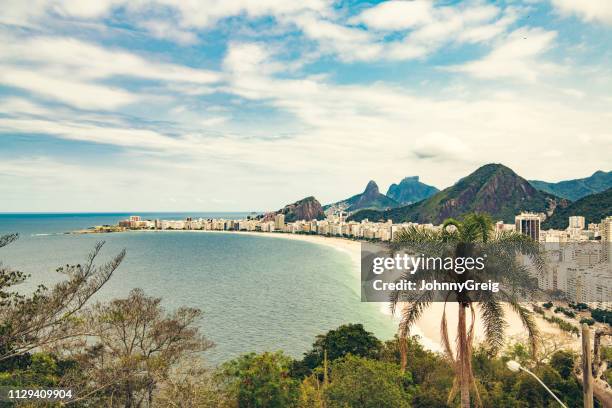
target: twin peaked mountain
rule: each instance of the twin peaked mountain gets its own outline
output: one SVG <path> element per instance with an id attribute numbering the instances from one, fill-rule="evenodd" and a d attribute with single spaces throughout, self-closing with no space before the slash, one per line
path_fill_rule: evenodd
<path id="1" fill-rule="evenodd" d="M 407 177 L 398 184 L 392 184 L 386 196 L 380 192 L 375 182 L 370 181 L 363 193 L 355 195 L 347 199 L 322 207 L 313 196 L 285 207 L 277 212 L 291 213 L 290 219 L 297 213 L 311 213 L 306 217 L 295 217 L 295 219 L 307 219 L 322 218 L 324 211 L 342 210 L 351 214 L 349 219 L 359 221 L 367 218 L 372 221 L 391 220 L 395 222 L 403 222 L 407 221 L 438 224 L 448 217 L 459 217 L 470 212 L 486 212 L 496 219 L 510 223 L 514 221 L 514 216 L 521 211 L 543 212 L 552 215 L 555 211 L 566 215 L 573 211 L 567 196 L 571 194 L 581 194 L 592 191 L 598 193 L 612 186 L 612 172 L 598 172 L 589 178 L 569 181 L 553 184 L 534 181 L 530 182 L 521 177 L 509 168 L 500 164 L 488 164 L 481 167 L 452 186 L 440 191 L 419 181 L 418 177 Z M 309 208 L 307 212 L 300 208 L 300 202 Z M 604 201 L 609 199 L 610 194 L 603 194 Z"/>
<path id="2" fill-rule="evenodd" d="M 386 195 L 380 193 L 378 186 L 374 181 L 369 181 L 363 193 L 355 195 L 347 199 L 327 205 L 323 207 L 325 211 L 334 210 L 341 210 L 349 213 L 353 213 L 359 210 L 369 209 L 378 210 L 385 210 L 420 201 L 440 191 L 436 188 L 420 182 L 418 176 L 404 178 L 399 184 L 392 184 L 389 189 Z"/>

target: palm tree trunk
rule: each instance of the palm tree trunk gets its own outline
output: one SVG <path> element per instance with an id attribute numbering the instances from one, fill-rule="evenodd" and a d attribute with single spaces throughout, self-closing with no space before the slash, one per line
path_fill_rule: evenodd
<path id="1" fill-rule="evenodd" d="M 457 334 L 458 342 L 458 351 L 457 349 L 460 381 L 461 408 L 470 408 L 470 376 L 469 369 L 470 361 L 468 341 L 467 336 L 466 313 L 466 309 L 463 304 L 459 303 L 458 320 L 458 330 Z"/>

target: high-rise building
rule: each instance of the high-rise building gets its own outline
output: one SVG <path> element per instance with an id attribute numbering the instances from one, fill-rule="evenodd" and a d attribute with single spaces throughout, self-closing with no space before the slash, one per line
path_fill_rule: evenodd
<path id="1" fill-rule="evenodd" d="M 612 243 L 612 216 L 607 217 L 601 221 L 600 225 L 600 229 L 601 239 L 603 241 Z"/>
<path id="2" fill-rule="evenodd" d="M 522 213 L 515 217 L 515 231 L 528 236 L 529 236 L 536 241 L 539 241 L 540 237 L 540 229 L 541 217 L 539 214 L 529 213 Z"/>
<path id="3" fill-rule="evenodd" d="M 285 223 L 285 215 L 281 213 L 282 214 L 276 214 L 274 218 L 274 223 L 275 229 L 281 231 L 284 229 Z"/>
<path id="4" fill-rule="evenodd" d="M 602 247 L 602 261 L 608 263 L 608 266 L 612 261 L 612 216 L 609 216 L 602 220 L 599 227 L 600 231 Z"/>
<path id="5" fill-rule="evenodd" d="M 585 217 L 581 216 L 570 216 L 569 219 L 569 228 L 574 229 L 579 229 L 581 230 L 585 229 Z"/>

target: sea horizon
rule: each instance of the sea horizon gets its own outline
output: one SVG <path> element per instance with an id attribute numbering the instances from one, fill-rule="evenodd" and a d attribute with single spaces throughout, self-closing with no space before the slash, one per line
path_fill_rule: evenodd
<path id="1" fill-rule="evenodd" d="M 308 350 L 315 336 L 344 323 L 361 323 L 382 338 L 391 338 L 396 329 L 393 322 L 382 314 L 377 306 L 360 302 L 359 277 L 349 255 L 326 245 L 294 240 L 282 240 L 250 234 L 186 234 L 181 231 L 166 231 L 162 234 L 147 234 L 136 231 L 117 234 L 65 234 L 71 231 L 89 227 L 93 224 L 117 223 L 123 215 L 144 215 L 131 213 L 0 214 L 0 234 L 19 232 L 20 239 L 0 251 L 0 258 L 5 265 L 32 275 L 20 290 L 34 290 L 37 284 L 49 285 L 58 282 L 60 277 L 54 270 L 61 265 L 81 263 L 98 241 L 105 241 L 102 261 L 126 247 L 126 260 L 93 300 L 104 301 L 127 296 L 132 288 L 142 288 L 147 295 L 161 297 L 163 306 L 171 310 L 184 306 L 197 307 L 205 312 L 199 326 L 204 334 L 216 343 L 216 347 L 204 353 L 203 358 L 209 364 L 219 364 L 248 351 L 273 351 L 281 349 L 296 358 Z M 234 334 L 237 329 L 248 335 L 251 345 L 247 348 Z M 240 213 L 199 212 L 203 215 L 248 214 Z M 182 212 L 149 213 L 180 217 Z M 250 283 L 254 275 L 258 282 L 255 287 Z M 270 320 L 275 322 L 274 330 L 269 330 Z M 243 300 L 233 301 L 231 293 Z M 243 319 L 247 314 L 255 314 L 249 319 Z M 298 290 L 301 296 L 290 296 Z M 296 271 L 301 278 L 295 279 Z"/>

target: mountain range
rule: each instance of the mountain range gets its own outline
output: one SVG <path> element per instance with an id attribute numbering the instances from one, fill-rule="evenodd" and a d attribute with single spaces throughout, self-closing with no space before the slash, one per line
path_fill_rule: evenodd
<path id="1" fill-rule="evenodd" d="M 558 207 L 567 207 L 570 201 L 536 189 L 526 180 L 507 167 L 501 164 L 488 164 L 481 167 L 452 186 L 447 188 L 420 202 L 383 211 L 363 210 L 352 215 L 350 219 L 359 221 L 366 218 L 373 221 L 390 219 L 396 222 L 410 221 L 414 222 L 439 224 L 445 219 L 451 217 L 458 217 L 470 212 L 485 212 L 489 214 L 495 219 L 509 223 L 514 222 L 515 215 L 521 211 L 546 212 L 549 216 Z"/>
<path id="2" fill-rule="evenodd" d="M 419 181 L 419 176 L 404 177 L 399 184 L 392 183 L 389 188 L 386 195 L 397 202 L 404 205 L 414 203 L 422 200 L 428 198 L 439 191 L 436 187 L 428 185 Z"/>
<path id="3" fill-rule="evenodd" d="M 396 207 L 401 204 L 379 192 L 379 188 L 375 181 L 371 180 L 367 184 L 365 189 L 362 193 L 354 195 L 344 200 L 339 201 L 335 203 L 327 205 L 323 208 L 326 210 L 331 209 L 345 211 L 350 213 L 362 209 L 372 209 L 383 210 Z"/>
<path id="4" fill-rule="evenodd" d="M 598 223 L 607 216 L 612 215 L 612 187 L 603 192 L 586 196 L 574 202 L 566 208 L 560 208 L 549 218 L 543 223 L 542 228 L 549 229 L 564 229 L 568 227 L 568 217 L 580 215 L 585 217 L 585 223 Z"/>
<path id="5" fill-rule="evenodd" d="M 364 191 L 360 193 L 343 200 L 324 206 L 323 210 L 339 210 L 351 213 L 364 209 L 385 210 L 416 202 L 420 201 L 434 194 L 439 191 L 436 187 L 430 186 L 419 181 L 418 175 L 404 178 L 399 184 L 393 183 L 389 188 L 386 195 L 381 193 L 377 184 L 374 180 L 369 181 Z"/>
<path id="6" fill-rule="evenodd" d="M 542 228 L 562 229 L 567 227 L 569 215 L 584 215 L 587 223 L 598 222 L 606 216 L 612 214 L 612 188 L 584 196 L 572 203 L 567 197 L 577 197 L 592 191 L 598 191 L 610 182 L 612 172 L 597 171 L 590 177 L 553 183 L 538 181 L 528 181 L 518 175 L 511 169 L 501 164 L 488 164 L 479 168 L 450 187 L 440 191 L 433 187 L 420 182 L 418 176 L 406 177 L 398 184 L 392 184 L 389 188 L 387 195 L 380 193 L 378 186 L 374 181 L 370 181 L 363 192 L 324 207 L 312 196 L 295 202 L 272 214 L 284 213 L 288 222 L 304 219 L 308 220 L 325 218 L 323 210 L 341 210 L 350 213 L 349 220 L 361 221 L 366 218 L 373 221 L 390 220 L 397 222 L 441 223 L 445 218 L 458 217 L 471 212 L 482 212 L 490 214 L 495 220 L 502 220 L 507 223 L 513 223 L 515 215 L 522 211 L 543 212 L 549 216 Z M 548 190 L 544 191 L 535 186 L 543 186 Z M 555 194 L 549 191 L 561 192 Z"/>
<path id="7" fill-rule="evenodd" d="M 603 171 L 598 171 L 589 177 L 563 181 L 556 183 L 552 183 L 536 180 L 530 180 L 531 185 L 540 190 L 574 201 L 578 200 L 586 196 L 604 191 L 612 187 L 612 171 L 605 172 Z"/>

